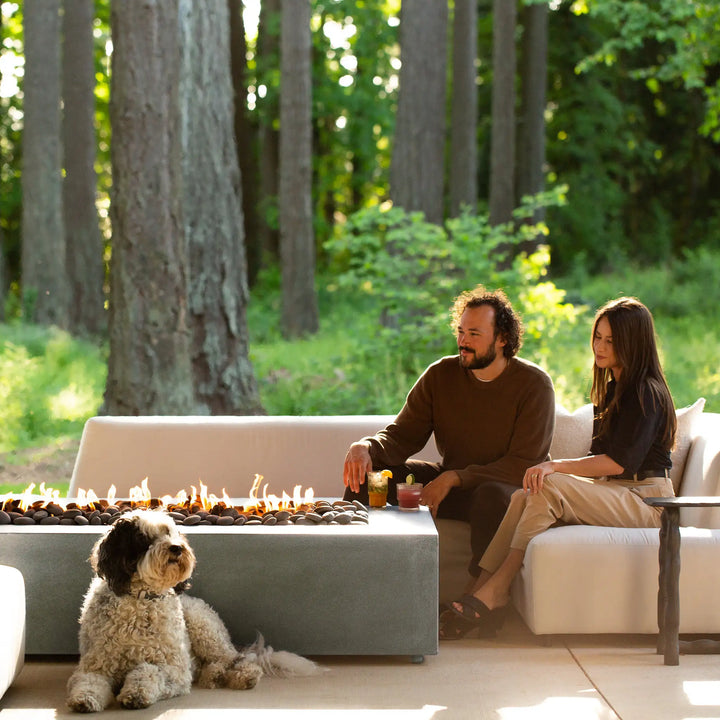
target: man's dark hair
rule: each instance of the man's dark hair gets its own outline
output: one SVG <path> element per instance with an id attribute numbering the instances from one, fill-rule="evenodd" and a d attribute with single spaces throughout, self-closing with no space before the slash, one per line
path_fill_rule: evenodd
<path id="1" fill-rule="evenodd" d="M 452 329 L 456 334 L 462 315 L 466 309 L 488 305 L 495 310 L 495 337 L 502 336 L 506 343 L 502 352 L 507 359 L 516 355 L 521 346 L 524 329 L 521 321 L 504 292 L 500 289 L 493 291 L 486 290 L 484 286 L 478 285 L 475 289 L 461 293 L 455 300 L 450 312 Z"/>

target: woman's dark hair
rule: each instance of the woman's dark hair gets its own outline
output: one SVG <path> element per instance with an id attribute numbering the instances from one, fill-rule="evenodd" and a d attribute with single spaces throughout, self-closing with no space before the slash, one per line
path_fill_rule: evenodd
<path id="1" fill-rule="evenodd" d="M 612 401 L 605 408 L 607 385 L 612 376 L 609 368 L 599 368 L 595 363 L 593 369 L 593 383 L 591 391 L 591 402 L 602 410 L 600 430 L 601 434 L 612 416 L 616 413 L 626 392 L 637 392 L 641 407 L 645 411 L 644 405 L 645 389 L 649 388 L 654 407 L 659 405 L 665 417 L 665 423 L 662 433 L 664 449 L 671 450 L 674 444 L 677 423 L 672 397 L 662 369 L 658 353 L 653 318 L 647 307 L 634 297 L 623 297 L 606 303 L 596 314 L 591 339 L 592 346 L 600 320 L 606 318 L 611 328 L 613 350 L 617 361 L 622 370 L 617 381 L 616 390 Z"/>
<path id="2" fill-rule="evenodd" d="M 502 290 L 489 291 L 479 284 L 475 289 L 461 293 L 455 300 L 450 312 L 452 329 L 456 334 L 462 315 L 466 309 L 479 307 L 487 305 L 493 308 L 495 312 L 494 322 L 495 328 L 495 338 L 499 335 L 504 339 L 503 355 L 508 359 L 516 355 L 522 344 L 522 337 L 524 330 L 520 318 L 514 310 L 508 298 Z"/>

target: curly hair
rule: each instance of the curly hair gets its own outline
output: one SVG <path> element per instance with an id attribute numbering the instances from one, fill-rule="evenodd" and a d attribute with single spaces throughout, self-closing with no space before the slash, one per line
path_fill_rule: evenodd
<path id="1" fill-rule="evenodd" d="M 456 298 L 450 311 L 452 331 L 456 334 L 463 313 L 470 308 L 475 308 L 487 305 L 493 308 L 495 312 L 495 338 L 499 335 L 506 341 L 503 350 L 504 356 L 508 359 L 516 355 L 522 345 L 522 338 L 524 330 L 521 320 L 504 292 L 500 289 L 492 291 L 487 290 L 483 285 L 479 285 L 475 288 L 462 293 Z"/>

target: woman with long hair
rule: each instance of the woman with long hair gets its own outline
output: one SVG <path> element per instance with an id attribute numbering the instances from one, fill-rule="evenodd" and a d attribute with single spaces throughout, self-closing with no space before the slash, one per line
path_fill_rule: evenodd
<path id="1" fill-rule="evenodd" d="M 591 342 L 594 358 L 591 398 L 594 406 L 593 438 L 589 454 L 583 458 L 550 460 L 528 468 L 523 478 L 523 489 L 515 492 L 502 523 L 479 563 L 481 573 L 465 594 L 441 614 L 440 639 L 459 639 L 475 628 L 491 634 L 502 624 L 512 581 L 522 567 L 525 551 L 531 539 L 557 523 L 623 527 L 660 527 L 661 508 L 650 507 L 642 501 L 645 496 L 674 496 L 669 472 L 676 429 L 676 418 L 673 401 L 660 364 L 651 313 L 638 299 L 625 297 L 607 303 L 596 313 Z"/>

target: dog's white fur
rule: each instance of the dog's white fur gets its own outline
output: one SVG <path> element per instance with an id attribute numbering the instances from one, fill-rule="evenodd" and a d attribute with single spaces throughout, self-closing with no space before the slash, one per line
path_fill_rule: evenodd
<path id="1" fill-rule="evenodd" d="M 253 688 L 264 672 L 277 675 L 311 674 L 317 671 L 316 664 L 291 653 L 277 652 L 266 646 L 260 634 L 255 643 L 239 652 L 233 645 L 226 627 L 215 611 L 201 599 L 176 592 L 189 578 L 195 568 L 195 555 L 166 512 L 139 510 L 124 515 L 95 545 L 90 559 L 97 576 L 92 582 L 83 605 L 80 621 L 80 663 L 68 682 L 68 707 L 79 712 L 101 712 L 115 697 L 124 708 L 144 708 L 159 700 L 189 693 L 194 679 L 203 687 Z"/>

